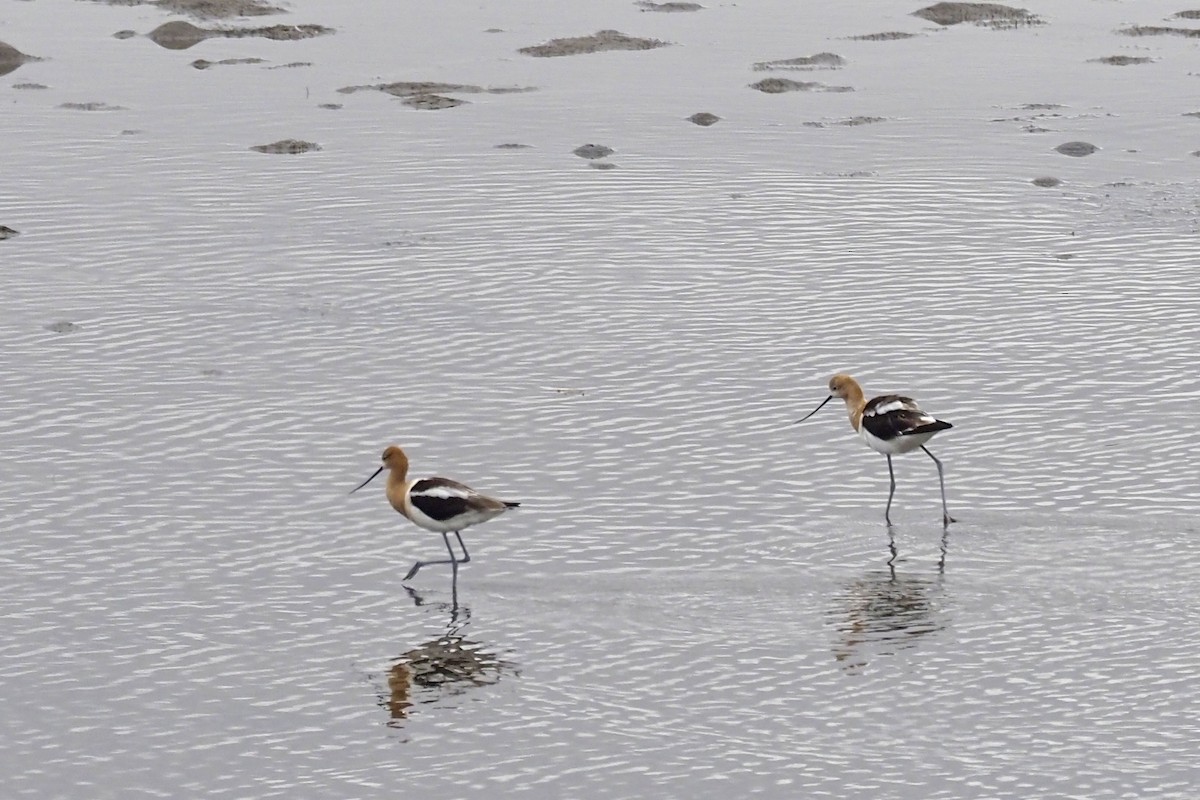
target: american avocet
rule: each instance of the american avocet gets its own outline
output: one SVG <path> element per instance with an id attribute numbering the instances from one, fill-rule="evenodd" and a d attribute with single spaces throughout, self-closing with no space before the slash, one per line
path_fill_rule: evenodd
<path id="1" fill-rule="evenodd" d="M 933 460 L 937 468 L 943 508 L 943 523 L 947 525 L 955 520 L 948 514 L 944 485 L 943 464 L 924 445 L 935 434 L 953 426 L 948 422 L 942 421 L 921 410 L 911 398 L 898 395 L 881 395 L 866 402 L 861 385 L 848 374 L 837 374 L 829 380 L 830 395 L 812 412 L 796 422 L 802 422 L 812 416 L 834 397 L 845 399 L 851 425 L 871 448 L 887 457 L 890 481 L 889 496 L 884 518 L 891 526 L 890 509 L 895 489 L 895 480 L 891 456 L 920 448 Z"/>
<path id="2" fill-rule="evenodd" d="M 521 504 L 500 500 L 480 493 L 463 484 L 440 476 L 407 481 L 409 462 L 401 447 L 391 445 L 382 454 L 382 466 L 350 493 L 359 491 L 385 469 L 390 469 L 385 495 L 393 508 L 421 528 L 442 534 L 450 556 L 448 560 L 417 561 L 405 576 L 404 581 L 411 580 L 424 565 L 450 563 L 456 577 L 459 563 L 468 563 L 471 559 L 460 534 L 461 530 L 490 519 Z M 463 558 L 457 558 L 448 538 L 449 533 L 454 533 L 462 550 Z"/>

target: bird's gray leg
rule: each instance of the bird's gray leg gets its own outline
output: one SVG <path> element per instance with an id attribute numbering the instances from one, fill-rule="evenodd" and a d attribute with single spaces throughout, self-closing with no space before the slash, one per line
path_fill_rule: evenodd
<path id="1" fill-rule="evenodd" d="M 467 563 L 471 561 L 471 558 L 463 541 L 459 532 L 454 532 L 454 533 L 462 550 L 464 557 L 458 561 L 460 563 Z"/>
<path id="2" fill-rule="evenodd" d="M 888 525 L 892 525 L 890 518 L 890 511 L 895 489 L 895 480 L 891 456 L 890 454 L 886 454 L 889 471 L 890 485 L 888 501 L 885 510 L 885 519 Z"/>
<path id="3" fill-rule="evenodd" d="M 442 535 L 448 551 L 450 558 L 444 560 L 422 561 L 417 561 L 412 567 L 402 580 L 407 581 L 414 577 L 422 567 L 437 564 L 451 564 L 453 571 L 456 577 L 459 560 L 457 559 L 449 541 L 447 532 L 443 532 Z"/>
<path id="4" fill-rule="evenodd" d="M 948 525 L 956 520 L 948 514 L 944 482 L 943 466 L 941 461 L 932 454 L 923 444 L 921 448 L 934 462 L 938 471 L 943 509 L 943 524 Z"/>

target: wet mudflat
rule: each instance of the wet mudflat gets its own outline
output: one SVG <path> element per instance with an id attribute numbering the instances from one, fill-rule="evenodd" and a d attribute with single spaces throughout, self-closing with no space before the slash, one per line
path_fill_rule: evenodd
<path id="1" fill-rule="evenodd" d="M 23 59 L 4 78 L 7 193 L 0 224 L 21 234 L 0 241 L 0 518 L 4 532 L 0 769 L 11 797 L 243 796 L 250 797 L 730 796 L 874 798 L 1188 797 L 1199 725 L 1196 456 L 1184 428 L 1196 401 L 1197 308 L 1194 77 L 1188 36 L 1125 35 L 1124 28 L 1193 25 L 1173 4 L 1038 4 L 1022 24 L 935 23 L 904 12 L 821 4 L 793 25 L 794 3 L 653 13 L 635 4 L 401 15 L 382 4 L 351 13 L 299 2 L 268 20 L 333 31 L 297 41 L 221 35 L 174 52 L 144 36 L 172 18 L 161 7 L 41 2 L 6 10 L 4 39 Z M 406 590 L 398 581 L 414 559 L 438 557 L 441 539 L 400 520 L 375 485 L 348 497 L 392 441 L 407 447 L 415 473 L 453 476 L 524 506 L 463 535 L 474 557 L 453 588 L 447 571 L 430 566 Z M 941 528 L 934 467 L 921 453 L 897 458 L 896 528 L 883 526 L 887 464 L 854 437 L 839 407 L 792 427 L 843 369 L 876 393 L 904 391 L 956 426 L 929 445 L 946 464 L 953 526 Z M 670 46 L 537 57 L 519 50 L 609 30 Z M 832 61 L 816 78 L 854 91 L 762 93 L 750 84 Z M 262 19 L 190 17 L 195 26 L 261 28 Z M 470 103 L 403 105 L 448 88 L 467 93 Z M 291 141 L 321 144 L 262 155 L 250 147 Z M 195 60 L 263 59 L 198 71 Z M 584 142 L 612 150 L 600 160 L 575 155 Z M 700 108 L 721 118 L 709 128 L 688 121 Z M 1097 58 L 1151 58 L 1123 70 Z M 345 86 L 420 90 L 338 93 Z"/>

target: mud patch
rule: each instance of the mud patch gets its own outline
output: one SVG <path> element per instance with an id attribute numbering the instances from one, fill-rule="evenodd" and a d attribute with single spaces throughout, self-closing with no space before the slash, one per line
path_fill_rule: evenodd
<path id="1" fill-rule="evenodd" d="M 0 41 L 0 75 L 5 75 L 14 71 L 24 64 L 29 62 L 40 61 L 44 59 L 23 53 L 10 45 Z"/>
<path id="2" fill-rule="evenodd" d="M 887 120 L 883 117 L 869 116 L 864 116 L 851 117 L 840 120 L 824 122 L 825 121 L 813 121 L 801 123 L 806 127 L 820 128 L 837 126 L 846 127 L 854 127 L 882 122 Z"/>
<path id="3" fill-rule="evenodd" d="M 338 93 L 349 94 L 366 90 L 379 91 L 401 98 L 404 105 L 420 110 L 440 110 L 464 105 L 467 101 L 447 95 L 464 93 L 509 94 L 536 91 L 536 87 L 484 87 L 476 85 L 439 82 L 399 81 L 381 84 L 347 86 L 338 89 Z"/>
<path id="4" fill-rule="evenodd" d="M 417 94 L 404 97 L 401 102 L 407 106 L 420 110 L 441 110 L 460 106 L 467 103 L 467 101 L 446 96 L 431 94 Z"/>
<path id="5" fill-rule="evenodd" d="M 44 326 L 46 330 L 56 333 L 64 334 L 69 333 L 74 333 L 82 330 L 82 326 L 69 321 L 60 321 L 54 323 L 48 324 Z"/>
<path id="6" fill-rule="evenodd" d="M 1138 57 L 1122 55 L 1115 55 L 1093 59 L 1089 59 L 1089 63 L 1099 63 L 1116 66 L 1126 66 L 1140 64 L 1150 63 L 1153 59 L 1149 57 Z"/>
<path id="7" fill-rule="evenodd" d="M 942 26 L 950 26 L 966 22 L 999 29 L 1003 29 L 1044 24 L 1043 20 L 1025 9 L 989 3 L 942 2 L 914 11 L 913 15 Z"/>
<path id="8" fill-rule="evenodd" d="M 69 110 L 94 111 L 112 111 L 127 110 L 122 106 L 109 104 L 101 102 L 64 102 L 57 107 Z"/>
<path id="9" fill-rule="evenodd" d="M 171 12 L 185 14 L 198 18 L 207 19 L 260 16 L 285 13 L 285 9 L 270 5 L 260 0 L 94 0 L 107 5 L 124 6 L 151 5 Z"/>
<path id="10" fill-rule="evenodd" d="M 1118 33 L 1130 36 L 1147 36 L 1170 35 L 1182 36 L 1188 38 L 1200 38 L 1200 29 L 1188 28 L 1182 28 L 1166 26 L 1131 26 L 1131 27 L 1119 30 Z"/>
<path id="11" fill-rule="evenodd" d="M 572 152 L 579 157 L 591 160 L 603 158 L 607 157 L 615 152 L 612 148 L 602 145 L 593 144 L 589 143 L 575 148 Z"/>
<path id="12" fill-rule="evenodd" d="M 845 59 L 835 53 L 823 52 L 812 56 L 757 62 L 752 66 L 755 71 L 779 70 L 802 70 L 837 69 L 845 65 Z"/>
<path id="13" fill-rule="evenodd" d="M 1048 103 L 1028 103 L 1018 107 L 1019 110 L 1037 112 L 1031 114 L 992 119 L 991 122 L 1015 122 L 1022 123 L 1022 130 L 1027 133 L 1045 133 L 1054 130 L 1041 124 L 1046 119 L 1061 119 L 1068 116 L 1058 111 L 1066 107 L 1060 104 Z"/>
<path id="14" fill-rule="evenodd" d="M 202 28 L 185 21 L 171 21 L 159 26 L 146 36 L 164 49 L 180 50 L 187 49 L 209 38 L 234 38 L 259 37 L 279 41 L 296 41 L 333 33 L 333 29 L 314 24 L 290 25 L 279 25 L 255 28 Z"/>
<path id="15" fill-rule="evenodd" d="M 687 120 L 699 126 L 706 127 L 711 126 L 722 119 L 714 114 L 706 112 L 699 112 L 687 118 Z"/>
<path id="16" fill-rule="evenodd" d="M 648 50 L 668 46 L 669 43 L 657 39 L 633 37 L 615 30 L 602 30 L 590 36 L 574 37 L 553 39 L 543 44 L 519 48 L 519 53 L 536 57 L 558 57 L 616 50 Z"/>
<path id="17" fill-rule="evenodd" d="M 850 92 L 854 91 L 853 87 L 845 86 L 830 86 L 817 82 L 803 82 L 780 78 L 767 78 L 749 85 L 749 87 L 764 93 L 773 94 L 792 92 Z"/>
<path id="18" fill-rule="evenodd" d="M 328 110 L 339 110 L 343 108 L 343 104 L 339 103 L 322 103 L 317 106 L 320 108 Z"/>
<path id="19" fill-rule="evenodd" d="M 649 0 L 639 0 L 635 5 L 639 6 L 642 11 L 670 13 L 691 12 L 702 10 L 703 6 L 697 3 L 685 2 L 672 2 L 656 3 Z"/>
<path id="20" fill-rule="evenodd" d="M 845 38 L 852 41 L 890 41 L 914 38 L 919 34 L 892 31 L 869 34 L 850 36 Z"/>
<path id="21" fill-rule="evenodd" d="M 618 168 L 616 164 L 610 162 L 592 161 L 587 165 L 591 168 L 599 170 L 612 170 Z"/>
<path id="22" fill-rule="evenodd" d="M 1071 141 L 1060 145 L 1054 148 L 1058 153 L 1072 157 L 1084 157 L 1092 154 L 1098 151 L 1098 147 L 1090 143 L 1079 141 Z"/>
<path id="23" fill-rule="evenodd" d="M 265 63 L 265 59 L 249 57 L 247 58 L 230 58 L 214 62 L 201 59 L 192 62 L 191 66 L 199 70 L 203 70 L 208 69 L 214 66 L 223 65 L 256 64 Z"/>
<path id="24" fill-rule="evenodd" d="M 274 154 L 297 154 L 322 150 L 318 144 L 301 140 L 285 139 L 268 144 L 252 146 L 251 150 L 263 153 Z"/>
<path id="25" fill-rule="evenodd" d="M 1062 181 L 1056 177 L 1044 176 L 1033 179 L 1031 183 L 1036 186 L 1045 188 L 1049 188 L 1061 185 Z"/>
<path id="26" fill-rule="evenodd" d="M 43 84 L 30 82 L 18 83 L 12 85 L 12 88 L 18 90 L 44 90 L 49 88 L 48 86 Z"/>
<path id="27" fill-rule="evenodd" d="M 532 148 L 532 145 L 520 143 L 502 143 L 494 146 L 494 149 L 507 150 L 519 150 Z"/>

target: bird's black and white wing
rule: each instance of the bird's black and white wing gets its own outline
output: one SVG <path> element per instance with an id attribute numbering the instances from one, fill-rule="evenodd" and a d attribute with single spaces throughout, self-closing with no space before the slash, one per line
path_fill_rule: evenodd
<path id="1" fill-rule="evenodd" d="M 888 441 L 905 436 L 933 433 L 953 427 L 950 423 L 938 420 L 928 413 L 921 410 L 913 399 L 898 395 L 883 395 L 870 400 L 864 408 L 861 424 L 866 431 L 879 440 Z"/>

